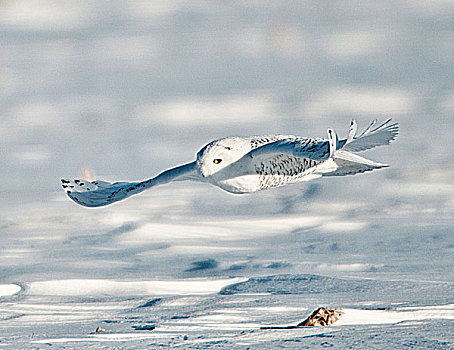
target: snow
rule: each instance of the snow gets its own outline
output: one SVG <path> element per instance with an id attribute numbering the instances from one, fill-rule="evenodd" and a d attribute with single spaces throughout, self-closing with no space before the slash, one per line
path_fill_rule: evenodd
<path id="1" fill-rule="evenodd" d="M 34 282 L 29 285 L 28 295 L 65 296 L 126 296 L 149 295 L 183 295 L 188 294 L 197 295 L 210 294 L 215 293 L 225 286 L 245 280 L 244 278 L 232 278 L 230 279 L 211 280 L 203 279 L 169 280 L 157 281 L 116 281 L 99 279 L 95 280 L 81 279 L 44 281 Z"/>
<path id="2" fill-rule="evenodd" d="M 53 344 L 66 343 L 89 342 L 115 342 L 120 341 L 124 342 L 144 339 L 156 338 L 158 336 L 155 334 L 148 334 L 126 333 L 120 334 L 102 334 L 94 335 L 89 337 L 77 338 L 59 338 L 47 339 L 31 342 L 37 344 Z M 167 336 L 173 336 L 170 332 Z"/>
<path id="3" fill-rule="evenodd" d="M 377 89 L 365 87 L 358 89 L 353 89 L 350 87 L 335 87 L 311 97 L 310 104 L 305 107 L 304 111 L 305 115 L 316 117 L 323 115 L 335 115 L 341 113 L 359 115 L 386 115 L 390 116 L 395 115 L 409 114 L 413 113 L 417 105 L 417 97 L 409 91 L 393 89 L 392 87 L 388 87 Z M 336 43 L 342 45 L 340 41 Z M 367 38 L 361 38 L 362 41 Z"/>
<path id="4" fill-rule="evenodd" d="M 428 306 L 429 307 L 413 308 L 401 308 L 397 311 L 373 310 L 366 310 L 344 309 L 342 310 L 344 313 L 336 326 L 351 325 L 383 324 L 397 323 L 407 321 L 417 321 L 435 319 L 443 319 L 454 320 L 454 310 L 451 305 L 442 305 L 435 308 Z"/>
<path id="5" fill-rule="evenodd" d="M 0 297 L 13 295 L 21 291 L 22 288 L 18 285 L 14 284 L 0 284 Z"/>

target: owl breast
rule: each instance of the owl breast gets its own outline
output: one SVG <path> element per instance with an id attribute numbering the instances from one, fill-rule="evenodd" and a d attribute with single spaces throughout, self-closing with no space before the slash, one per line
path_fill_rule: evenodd
<path id="1" fill-rule="evenodd" d="M 283 154 L 279 154 L 265 159 L 259 159 L 254 162 L 254 169 L 258 177 L 259 185 L 259 189 L 263 189 L 276 187 L 291 183 L 300 182 L 304 177 L 313 173 L 320 162 L 308 159 L 295 157 Z"/>
<path id="2" fill-rule="evenodd" d="M 303 181 L 311 175 L 316 169 L 319 162 L 311 160 L 294 157 L 289 155 L 280 154 L 269 157 L 249 158 L 250 163 L 246 168 L 243 161 L 233 165 L 229 176 L 224 178 L 214 177 L 214 184 L 226 191 L 237 194 L 254 192 L 265 189 L 272 188 Z"/>
<path id="3" fill-rule="evenodd" d="M 249 175 L 243 175 L 219 181 L 215 185 L 228 192 L 236 194 L 241 194 L 255 192 L 261 189 L 259 176 L 253 174 Z"/>

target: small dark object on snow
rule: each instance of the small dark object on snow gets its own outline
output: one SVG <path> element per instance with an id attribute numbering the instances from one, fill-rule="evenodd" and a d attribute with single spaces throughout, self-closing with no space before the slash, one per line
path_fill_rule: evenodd
<path id="1" fill-rule="evenodd" d="M 339 320 L 343 312 L 334 308 L 319 307 L 308 317 L 303 321 L 299 323 L 295 326 L 275 326 L 261 327 L 261 329 L 293 329 L 305 327 L 322 326 L 327 326 L 332 324 Z"/>
<path id="2" fill-rule="evenodd" d="M 143 308 L 150 307 L 154 306 L 158 304 L 162 301 L 162 298 L 155 298 L 137 307 L 139 308 Z"/>
<path id="3" fill-rule="evenodd" d="M 132 327 L 136 330 L 154 330 L 156 327 L 153 325 L 142 325 L 140 326 L 134 326 Z"/>
<path id="4" fill-rule="evenodd" d="M 297 327 L 318 326 L 327 326 L 332 324 L 336 322 L 342 316 L 342 312 L 333 308 L 320 307 L 315 310 L 310 316 L 303 321 L 298 324 Z"/>

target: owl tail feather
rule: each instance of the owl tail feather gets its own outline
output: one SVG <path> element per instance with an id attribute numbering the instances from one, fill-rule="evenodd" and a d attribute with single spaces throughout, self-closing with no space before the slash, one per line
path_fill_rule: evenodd
<path id="1" fill-rule="evenodd" d="M 339 141 L 336 132 L 331 129 L 328 129 L 329 150 L 330 158 L 326 163 L 321 166 L 318 172 L 324 176 L 339 176 L 352 175 L 386 167 L 389 165 L 376 162 L 359 156 L 350 151 L 360 151 L 382 145 L 389 144 L 396 136 L 398 132 L 398 128 L 397 124 L 388 124 L 392 120 L 388 120 L 375 129 L 372 129 L 376 123 L 375 121 L 360 135 L 356 138 L 357 126 L 356 121 L 352 120 L 348 134 L 347 139 Z"/>
<path id="2" fill-rule="evenodd" d="M 339 176 L 352 175 L 365 172 L 370 171 L 377 169 L 388 167 L 389 165 L 376 162 L 359 156 L 350 152 L 343 150 L 338 150 L 333 154 L 331 165 L 329 170 L 323 173 L 323 176 Z"/>

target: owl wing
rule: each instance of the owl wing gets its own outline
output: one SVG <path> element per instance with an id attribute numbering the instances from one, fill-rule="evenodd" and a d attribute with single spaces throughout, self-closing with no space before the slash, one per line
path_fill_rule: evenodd
<path id="1" fill-rule="evenodd" d="M 395 139 L 399 131 L 397 123 L 392 124 L 390 119 L 375 128 L 376 120 L 364 132 L 356 137 L 357 125 L 355 121 L 351 122 L 347 138 L 338 140 L 337 135 L 332 129 L 328 129 L 328 140 L 291 137 L 280 139 L 261 146 L 249 152 L 250 157 L 261 166 L 260 173 L 268 174 L 271 179 L 279 181 L 278 185 L 308 179 L 306 175 L 317 176 L 336 176 L 351 175 L 389 166 L 369 160 L 352 153 L 361 151 L 388 144 Z M 290 178 L 277 178 L 281 174 L 294 176 Z"/>
<path id="2" fill-rule="evenodd" d="M 165 171 L 150 179 L 139 182 L 118 182 L 112 183 L 100 180 L 90 181 L 77 179 L 73 180 L 62 179 L 61 184 L 67 195 L 75 202 L 80 205 L 88 207 L 98 207 L 108 205 L 144 191 L 154 186 L 167 183 L 172 181 L 193 180 L 200 180 L 196 170 L 196 163 L 195 161 Z"/>
<path id="3" fill-rule="evenodd" d="M 332 129 L 328 129 L 328 139 L 295 137 L 288 137 L 267 143 L 252 150 L 247 154 L 253 158 L 264 155 L 281 154 L 285 154 L 300 158 L 303 158 L 315 161 L 325 161 L 332 157 L 336 151 L 341 150 L 351 152 L 357 152 L 388 144 L 395 139 L 399 131 L 398 123 L 392 123 L 390 118 L 379 126 L 374 128 L 377 121 L 375 119 L 364 132 L 356 137 L 357 125 L 356 121 L 352 120 L 349 129 L 347 138 L 339 140 L 336 133 Z"/>
<path id="4" fill-rule="evenodd" d="M 268 143 L 251 150 L 247 155 L 252 158 L 283 154 L 293 156 L 299 158 L 303 158 L 318 161 L 328 160 L 330 153 L 330 145 L 329 140 L 323 139 L 319 139 L 294 137 L 290 137 Z"/>
<path id="5" fill-rule="evenodd" d="M 374 120 L 364 132 L 357 136 L 355 136 L 356 131 L 351 135 L 351 139 L 347 138 L 348 139 L 340 141 L 340 146 L 344 148 L 346 151 L 353 152 L 358 152 L 373 148 L 378 146 L 387 145 L 391 143 L 397 136 L 399 132 L 399 128 L 398 123 L 391 123 L 393 119 L 389 119 L 385 121 L 385 122 L 374 128 L 378 120 Z"/>

